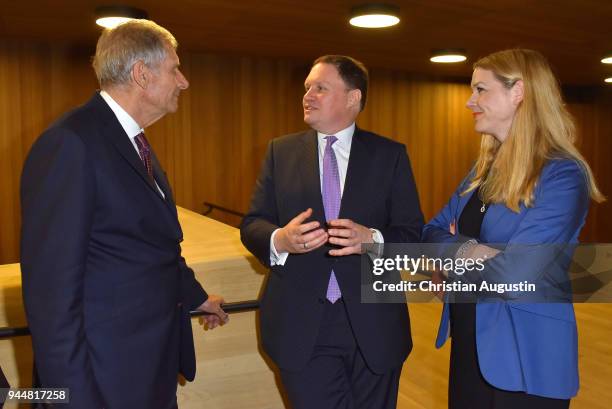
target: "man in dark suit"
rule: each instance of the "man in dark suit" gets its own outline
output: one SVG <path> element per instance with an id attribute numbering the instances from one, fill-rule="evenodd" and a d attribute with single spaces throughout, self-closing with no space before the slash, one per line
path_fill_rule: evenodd
<path id="1" fill-rule="evenodd" d="M 360 266 L 363 243 L 418 242 L 423 221 L 417 194 L 405 146 L 356 127 L 354 122 L 366 103 L 368 75 L 364 65 L 349 57 L 332 55 L 316 59 L 306 80 L 303 100 L 304 120 L 313 130 L 277 138 L 270 143 L 262 171 L 257 181 L 250 208 L 241 226 L 242 241 L 271 271 L 261 303 L 261 334 L 264 349 L 280 368 L 281 377 L 294 409 L 395 408 L 401 367 L 412 346 L 406 304 L 367 304 L 360 301 Z"/>
<path id="2" fill-rule="evenodd" d="M 180 71 L 176 40 L 168 31 L 150 21 L 135 20 L 104 31 L 98 42 L 93 65 L 102 89 L 84 105 L 68 113 L 48 128 L 33 145 L 24 165 L 21 188 L 23 222 L 21 259 L 24 303 L 33 343 L 34 357 L 41 386 L 69 388 L 70 404 L 61 407 L 80 409 L 176 408 L 176 386 L 179 372 L 189 381 L 195 377 L 195 357 L 189 311 L 196 308 L 211 313 L 207 319 L 211 328 L 228 319 L 221 307 L 222 298 L 205 292 L 181 255 L 182 234 L 168 181 L 142 130 L 167 114 L 177 110 L 179 93 L 188 87 L 188 82 Z"/>

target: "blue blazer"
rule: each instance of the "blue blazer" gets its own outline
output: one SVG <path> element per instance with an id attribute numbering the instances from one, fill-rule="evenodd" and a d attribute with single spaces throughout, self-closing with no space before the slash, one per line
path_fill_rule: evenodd
<path id="1" fill-rule="evenodd" d="M 506 391 L 522 391 L 539 396 L 562 399 L 568 399 L 576 395 L 579 386 L 577 358 L 577 332 L 574 312 L 572 303 L 531 303 L 507 301 L 503 302 L 479 302 L 476 306 L 476 337 L 478 361 L 483 377 L 493 386 Z M 524 279 L 542 284 L 543 274 L 525 266 L 524 245 L 539 244 L 576 244 L 587 214 L 589 203 L 588 183 L 584 172 L 577 162 L 569 159 L 552 159 L 544 166 L 534 193 L 534 204 L 528 208 L 521 205 L 518 214 L 502 204 L 492 204 L 485 215 L 481 229 L 480 242 L 501 244 L 505 246 L 499 255 L 485 263 L 485 269 L 480 273 L 481 279 L 491 283 L 518 282 Z M 471 173 L 459 186 L 446 206 L 423 229 L 423 242 L 450 243 L 466 240 L 459 230 L 455 236 L 449 233 L 449 224 L 458 220 L 471 194 L 461 195 L 471 180 Z M 449 305 L 445 302 L 435 347 L 441 347 L 449 336 Z"/>

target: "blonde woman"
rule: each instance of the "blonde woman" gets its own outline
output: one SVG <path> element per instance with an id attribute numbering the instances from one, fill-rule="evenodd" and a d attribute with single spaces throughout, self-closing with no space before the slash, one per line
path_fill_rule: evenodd
<path id="1" fill-rule="evenodd" d="M 482 134 L 481 149 L 475 166 L 444 207 L 423 229 L 423 242 L 460 244 L 457 254 L 465 258 L 486 257 L 485 267 L 480 273 L 464 277 L 469 281 L 498 283 L 528 281 L 540 286 L 543 274 L 530 268 L 522 268 L 527 258 L 520 246 L 537 244 L 548 245 L 575 244 L 586 217 L 590 200 L 603 200 L 587 163 L 574 145 L 575 131 L 573 121 L 564 106 L 556 79 L 543 56 L 533 50 L 513 49 L 494 53 L 475 62 L 471 85 L 472 94 L 466 105 L 474 115 L 476 131 Z M 568 408 L 570 400 L 578 391 L 577 334 L 573 305 L 567 303 L 484 302 L 445 304 L 436 344 L 439 348 L 450 334 L 452 339 L 449 388 L 449 409 L 547 409 Z M 502 244 L 501 250 L 490 247 L 486 243 Z"/>

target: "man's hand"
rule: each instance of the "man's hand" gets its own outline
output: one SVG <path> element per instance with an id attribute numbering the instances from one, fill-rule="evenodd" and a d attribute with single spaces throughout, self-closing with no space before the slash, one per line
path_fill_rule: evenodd
<path id="1" fill-rule="evenodd" d="M 220 296 L 210 294 L 208 298 L 202 305 L 197 308 L 198 310 L 210 313 L 209 315 L 204 315 L 203 318 L 205 322 L 209 329 L 213 329 L 219 325 L 227 323 L 229 320 L 229 316 L 220 306 L 226 301 Z"/>
<path id="2" fill-rule="evenodd" d="M 372 231 L 368 228 L 352 221 L 348 219 L 336 219 L 329 222 L 330 228 L 328 229 L 329 239 L 330 243 L 343 247 L 344 248 L 338 249 L 330 250 L 329 254 L 333 256 L 343 256 L 353 254 L 363 254 L 362 247 L 362 243 L 373 243 Z"/>
<path id="3" fill-rule="evenodd" d="M 320 223 L 315 221 L 304 223 L 312 214 L 312 209 L 310 208 L 295 217 L 285 226 L 276 232 L 274 239 L 274 246 L 278 253 L 306 253 L 318 248 L 324 244 L 328 240 L 328 235 L 324 229 L 320 228 Z"/>

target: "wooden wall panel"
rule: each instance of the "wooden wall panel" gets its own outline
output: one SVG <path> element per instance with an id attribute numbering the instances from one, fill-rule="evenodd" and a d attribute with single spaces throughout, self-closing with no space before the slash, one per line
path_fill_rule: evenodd
<path id="1" fill-rule="evenodd" d="M 585 101 L 568 103 L 568 108 L 575 118 L 579 136 L 578 145 L 589 163 L 594 173 L 600 189 L 608 199 L 605 203 L 597 204 L 592 203 L 585 226 L 582 232 L 581 239 L 585 241 L 600 242 L 612 242 L 612 161 L 610 157 L 612 153 L 612 89 L 607 89 L 596 93 Z M 597 100 L 597 104 L 592 103 L 593 99 Z"/>
<path id="2" fill-rule="evenodd" d="M 14 156 L 20 157 L 21 139 L 17 139 L 14 135 L 16 126 L 15 121 L 16 116 L 14 100 L 17 96 L 18 84 L 13 83 L 15 78 L 19 78 L 17 60 L 5 58 L 12 50 L 7 47 L 1 46 L 0 53 L 3 62 L 0 66 L 0 111 L 0 175 L 2 182 L 0 188 L 0 202 L 2 206 L 0 234 L 1 259 L 5 260 L 9 257 L 13 258 L 17 251 L 16 245 L 17 227 L 12 221 L 16 217 L 18 204 L 15 199 L 17 166 L 20 160 L 13 160 Z"/>
<path id="3" fill-rule="evenodd" d="M 178 202 L 194 210 L 201 210 L 204 200 L 244 212 L 248 206 L 252 189 L 270 138 L 304 128 L 299 101 L 301 95 L 304 67 L 292 62 L 242 57 L 226 57 L 198 54 L 191 54 L 181 58 L 186 76 L 190 79 L 190 87 L 182 97 L 180 111 L 175 117 L 186 114 L 190 122 L 189 129 L 172 136 L 183 153 L 183 163 L 179 165 L 179 155 L 162 148 L 168 145 L 168 131 L 165 119 L 152 126 L 148 133 L 173 183 Z M 223 221 L 236 225 L 240 219 L 216 212 L 212 215 Z M 289 100 L 299 103 L 289 104 Z"/>
<path id="4" fill-rule="evenodd" d="M 21 169 L 26 154 L 35 139 L 58 115 L 71 107 L 83 102 L 95 89 L 95 76 L 89 66 L 89 60 L 83 51 L 61 46 L 49 47 L 39 44 L 0 41 L 0 263 L 17 261 L 19 250 L 20 209 L 18 192 Z"/>
<path id="5" fill-rule="evenodd" d="M 359 120 L 361 126 L 397 140 L 405 144 L 409 153 L 418 188 L 423 211 L 427 219 L 431 218 L 446 201 L 474 162 L 479 144 L 479 138 L 473 129 L 473 121 L 464 105 L 469 95 L 469 88 L 462 84 L 416 81 L 404 74 L 384 71 L 380 72 L 373 71 L 368 106 Z"/>
<path id="6" fill-rule="evenodd" d="M 292 60 L 179 52 L 183 69 L 191 87 L 181 95 L 179 112 L 167 116 L 147 130 L 148 136 L 170 178 L 178 205 L 200 212 L 205 200 L 243 212 L 247 210 L 251 192 L 269 140 L 280 135 L 305 129 L 302 119 L 301 102 L 304 80 L 310 64 Z M 23 160 L 34 139 L 55 119 L 65 111 L 87 100 L 97 87 L 90 61 L 91 50 L 7 40 L 0 42 L 0 263 L 18 262 L 19 206 L 18 184 Z M 473 163 L 480 140 L 473 130 L 472 118 L 465 106 L 470 91 L 466 84 L 428 81 L 397 71 L 374 69 L 371 74 L 371 83 L 367 107 L 358 120 L 358 125 L 407 144 L 424 212 L 428 219 L 439 210 Z M 581 148 L 591 163 L 605 193 L 612 195 L 611 161 L 606 157 L 611 150 L 612 123 L 610 93 L 601 92 L 569 104 L 581 132 Z M 584 241 L 612 241 L 611 204 L 593 206 L 583 236 Z M 210 216 L 236 226 L 239 218 L 214 211 Z"/>

